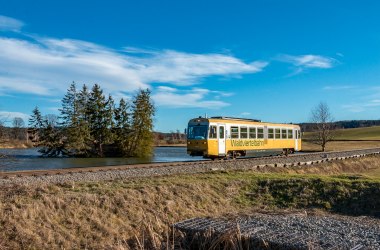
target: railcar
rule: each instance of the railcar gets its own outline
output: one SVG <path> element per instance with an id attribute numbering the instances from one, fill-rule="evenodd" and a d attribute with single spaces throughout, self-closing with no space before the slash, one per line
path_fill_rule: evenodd
<path id="1" fill-rule="evenodd" d="M 249 153 L 268 150 L 281 150 L 286 154 L 290 154 L 301 150 L 301 133 L 299 125 L 289 124 L 285 124 L 262 122 L 259 120 L 229 117 L 216 117 L 204 118 L 200 117 L 189 120 L 187 134 L 187 153 L 192 156 L 201 156 L 212 159 L 221 158 L 233 158 L 241 156 L 245 156 Z"/>

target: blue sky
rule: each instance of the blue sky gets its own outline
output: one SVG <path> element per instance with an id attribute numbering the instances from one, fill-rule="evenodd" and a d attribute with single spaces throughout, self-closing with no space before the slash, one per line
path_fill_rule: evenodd
<path id="1" fill-rule="evenodd" d="M 336 120 L 363 119 L 380 119 L 380 1 L 306 1 L 302 0 L 216 1 L 39 1 L 0 0 L 0 119 L 9 121 L 16 116 L 26 119 L 36 105 L 45 114 L 58 114 L 61 100 L 71 82 L 75 81 L 78 85 L 99 83 L 107 93 L 111 93 L 117 99 L 122 97 L 129 98 L 139 88 L 150 88 L 157 110 L 155 129 L 159 131 L 184 130 L 189 119 L 203 114 L 255 118 L 273 122 L 304 122 L 309 120 L 311 109 L 321 101 L 328 103 Z"/>

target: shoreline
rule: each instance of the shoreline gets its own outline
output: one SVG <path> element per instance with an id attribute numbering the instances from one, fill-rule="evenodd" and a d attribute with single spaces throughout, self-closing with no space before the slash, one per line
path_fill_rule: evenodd
<path id="1" fill-rule="evenodd" d="M 188 145 L 184 144 L 167 144 L 163 145 L 156 145 L 153 147 L 185 147 Z"/>

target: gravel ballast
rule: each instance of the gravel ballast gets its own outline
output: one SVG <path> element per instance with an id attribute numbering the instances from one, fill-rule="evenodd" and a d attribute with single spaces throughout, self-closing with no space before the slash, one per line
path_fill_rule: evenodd
<path id="1" fill-rule="evenodd" d="M 231 241 L 235 244 L 241 244 L 244 249 L 355 249 L 380 249 L 380 220 L 366 217 L 328 216 L 309 216 L 305 214 L 268 215 L 264 214 L 259 214 L 249 217 L 242 217 L 232 220 L 200 218 L 196 218 L 177 223 L 173 227 L 182 233 L 183 237 L 183 244 L 192 249 L 196 249 L 201 244 L 208 244 L 218 242 L 221 246 Z"/>
<path id="2" fill-rule="evenodd" d="M 88 168 L 79 170 L 71 171 L 67 169 L 48 171 L 28 171 L 21 173 L 16 172 L 2 173 L 0 181 L 0 185 L 11 185 L 15 184 L 30 185 L 38 185 L 42 183 L 59 183 L 109 180 L 142 177 L 158 176 L 178 174 L 186 174 L 225 170 L 243 170 L 258 169 L 268 167 L 281 167 L 302 166 L 306 167 L 310 165 L 317 164 L 328 161 L 332 161 L 341 160 L 372 155 L 380 153 L 380 148 L 350 151 L 302 154 L 298 154 L 289 156 L 254 158 L 232 160 L 181 162 L 150 164 L 119 166 L 100 168 Z"/>

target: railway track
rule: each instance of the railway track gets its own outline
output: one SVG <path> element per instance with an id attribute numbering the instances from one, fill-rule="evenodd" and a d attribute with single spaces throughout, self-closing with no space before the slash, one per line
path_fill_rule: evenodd
<path id="1" fill-rule="evenodd" d="M 348 159 L 380 154 L 380 148 L 365 149 L 344 151 L 296 154 L 287 156 L 277 156 L 254 158 L 242 158 L 234 160 L 223 160 L 213 161 L 205 160 L 201 161 L 158 163 L 141 164 L 98 167 L 73 168 L 46 170 L 17 171 L 11 172 L 0 172 L 0 184 L 23 183 L 47 181 L 56 182 L 96 180 L 104 180 L 131 177 L 143 177 L 187 173 L 195 173 L 219 170 L 257 169 L 268 167 L 279 167 L 306 166 L 324 162 Z"/>

